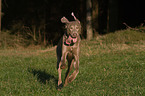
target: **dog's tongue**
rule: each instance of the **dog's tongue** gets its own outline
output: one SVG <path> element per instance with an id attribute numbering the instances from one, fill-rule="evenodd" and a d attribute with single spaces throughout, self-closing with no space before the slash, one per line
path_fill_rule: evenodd
<path id="1" fill-rule="evenodd" d="M 77 38 L 72 38 L 70 35 L 69 37 L 66 41 L 66 44 L 71 44 L 72 40 L 74 44 L 75 43 L 77 42 Z"/>
<path id="2" fill-rule="evenodd" d="M 77 42 L 77 38 L 71 38 L 73 39 L 73 43 L 76 43 Z"/>

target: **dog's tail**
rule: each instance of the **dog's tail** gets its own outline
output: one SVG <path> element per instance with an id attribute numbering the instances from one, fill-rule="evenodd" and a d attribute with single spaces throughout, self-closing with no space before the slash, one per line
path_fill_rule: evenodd
<path id="1" fill-rule="evenodd" d="M 71 14 L 74 18 L 76 21 L 77 19 L 74 14 L 73 11 Z"/>
<path id="2" fill-rule="evenodd" d="M 75 16 L 73 12 L 71 14 L 74 18 L 74 19 L 80 23 L 80 22 Z"/>

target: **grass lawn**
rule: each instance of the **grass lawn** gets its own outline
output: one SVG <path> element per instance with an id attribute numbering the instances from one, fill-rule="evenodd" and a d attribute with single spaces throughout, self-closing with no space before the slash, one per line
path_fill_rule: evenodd
<path id="1" fill-rule="evenodd" d="M 62 91 L 57 91 L 57 83 L 58 75 L 56 67 L 56 58 L 55 47 L 44 49 L 46 50 L 36 49 L 19 49 L 0 50 L 0 96 L 145 96 L 145 33 L 138 32 L 129 30 L 126 30 L 108 34 L 103 36 L 99 36 L 90 41 L 82 40 L 81 47 L 80 64 L 79 73 L 76 79 L 71 83 L 67 86 L 62 89 Z M 64 79 L 66 70 L 63 70 L 62 75 L 63 81 Z"/>

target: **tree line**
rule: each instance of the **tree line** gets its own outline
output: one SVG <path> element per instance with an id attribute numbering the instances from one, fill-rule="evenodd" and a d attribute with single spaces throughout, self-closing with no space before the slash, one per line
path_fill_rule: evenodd
<path id="1" fill-rule="evenodd" d="M 62 27 L 64 26 L 60 21 L 61 17 L 66 16 L 69 20 L 73 20 L 73 17 L 70 16 L 71 12 L 74 12 L 77 18 L 81 21 L 82 27 L 82 32 L 81 37 L 83 38 L 92 39 L 95 34 L 104 34 L 123 28 L 122 26 L 123 20 L 122 21 L 123 16 L 125 16 L 123 13 L 122 4 L 124 4 L 125 0 L 1 0 L 1 3 L 2 7 L 0 7 L 1 11 L 2 12 L 0 16 L 2 17 L 1 24 L 2 30 L 10 30 L 10 33 L 15 35 L 26 39 L 31 40 L 37 44 L 41 44 L 46 45 L 50 44 L 50 43 L 55 45 L 61 36 L 62 36 L 64 28 Z M 89 18 L 91 19 L 86 19 Z"/>

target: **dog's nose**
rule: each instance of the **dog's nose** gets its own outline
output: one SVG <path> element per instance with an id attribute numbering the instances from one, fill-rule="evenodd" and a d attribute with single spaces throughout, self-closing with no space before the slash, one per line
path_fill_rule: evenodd
<path id="1" fill-rule="evenodd" d="M 77 35 L 77 33 L 73 33 L 73 37 L 76 37 Z"/>

